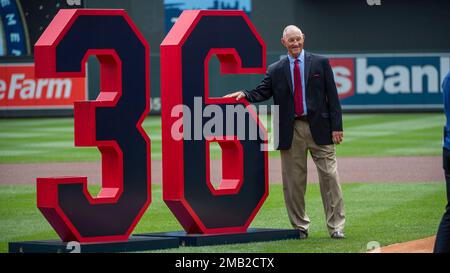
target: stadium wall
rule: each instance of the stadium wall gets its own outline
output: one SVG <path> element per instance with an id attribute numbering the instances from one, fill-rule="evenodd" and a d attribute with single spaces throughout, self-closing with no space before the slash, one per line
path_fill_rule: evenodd
<path id="1" fill-rule="evenodd" d="M 286 53 L 280 42 L 282 28 L 289 24 L 295 24 L 301 27 L 306 36 L 305 49 L 312 52 L 329 56 L 336 76 L 344 110 L 349 111 L 442 111 L 441 88 L 442 76 L 449 70 L 450 38 L 448 34 L 448 26 L 450 15 L 450 2 L 443 0 L 425 1 L 413 0 L 409 1 L 403 0 L 379 1 L 381 5 L 369 5 L 367 0 L 334 1 L 330 0 L 315 1 L 311 0 L 252 0 L 249 15 L 267 45 L 267 63 L 275 62 Z M 165 24 L 167 12 L 164 0 L 148 1 L 132 0 L 118 1 L 86 0 L 82 2 L 86 8 L 120 8 L 125 9 L 150 44 L 150 52 L 151 114 L 159 114 L 160 106 L 160 71 L 159 46 L 166 34 Z M 212 96 L 220 96 L 234 90 L 245 88 L 249 89 L 259 83 L 263 75 L 220 75 L 218 61 L 214 57 L 210 63 L 210 88 Z M 0 116 L 49 115 L 71 115 L 71 109 L 54 109 L 12 110 L 0 109 Z M 91 57 L 88 66 L 88 99 L 95 99 L 98 93 L 98 63 Z M 32 61 L 32 55 L 18 58 L 0 57 L 0 63 Z"/>

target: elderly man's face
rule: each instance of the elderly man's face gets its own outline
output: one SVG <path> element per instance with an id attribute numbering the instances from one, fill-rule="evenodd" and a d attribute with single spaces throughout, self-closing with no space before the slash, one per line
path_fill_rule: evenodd
<path id="1" fill-rule="evenodd" d="M 287 31 L 281 40 L 283 45 L 285 46 L 288 51 L 289 54 L 293 57 L 297 57 L 301 52 L 303 48 L 304 42 L 304 36 L 299 29 L 289 29 L 291 30 Z"/>

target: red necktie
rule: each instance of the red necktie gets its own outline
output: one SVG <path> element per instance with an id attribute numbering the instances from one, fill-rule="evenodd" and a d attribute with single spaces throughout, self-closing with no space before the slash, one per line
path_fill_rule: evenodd
<path id="1" fill-rule="evenodd" d="M 295 112 L 296 116 L 302 116 L 304 112 L 303 106 L 303 102 L 302 85 L 300 69 L 299 64 L 299 60 L 295 58 L 294 73 L 294 94 Z"/>

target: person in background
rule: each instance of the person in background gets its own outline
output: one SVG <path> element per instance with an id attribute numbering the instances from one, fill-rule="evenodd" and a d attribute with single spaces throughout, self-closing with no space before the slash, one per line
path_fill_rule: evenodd
<path id="1" fill-rule="evenodd" d="M 444 110 L 446 117 L 446 126 L 444 127 L 443 148 L 443 166 L 445 174 L 446 185 L 447 203 L 445 212 L 440 223 L 436 238 L 434 249 L 434 253 L 450 253 L 450 70 L 444 79 L 442 86 L 443 92 L 444 106 Z"/>

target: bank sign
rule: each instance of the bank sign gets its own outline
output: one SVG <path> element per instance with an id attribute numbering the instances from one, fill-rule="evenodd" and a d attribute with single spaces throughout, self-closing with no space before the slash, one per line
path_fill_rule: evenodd
<path id="1" fill-rule="evenodd" d="M 328 56 L 333 70 L 340 99 L 344 109 L 439 109 L 443 107 L 442 91 L 441 86 L 443 79 L 450 69 L 450 54 L 422 55 L 395 55 L 382 54 L 376 55 Z"/>

